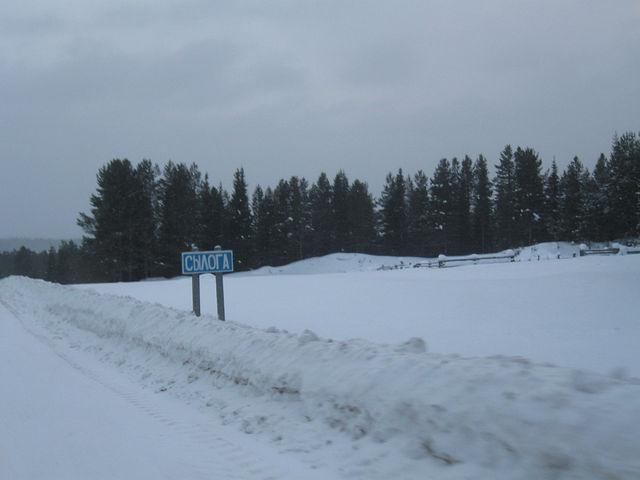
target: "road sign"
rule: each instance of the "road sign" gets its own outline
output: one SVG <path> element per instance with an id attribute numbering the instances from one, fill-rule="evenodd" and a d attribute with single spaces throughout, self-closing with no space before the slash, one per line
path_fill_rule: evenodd
<path id="1" fill-rule="evenodd" d="M 213 251 L 205 251 L 183 252 L 181 260 L 182 270 L 182 274 L 187 275 L 192 275 L 208 273 L 216 274 L 233 272 L 233 251 L 229 250 L 215 250 Z"/>
<path id="2" fill-rule="evenodd" d="M 223 321 L 225 320 L 224 296 L 223 281 L 223 274 L 233 272 L 233 251 L 229 250 L 222 250 L 220 246 L 216 246 L 213 251 L 203 251 L 183 252 L 181 255 L 182 274 L 192 276 L 192 293 L 193 311 L 196 316 L 200 316 L 201 311 L 200 306 L 200 274 L 213 273 L 216 278 L 216 291 L 218 318 Z"/>

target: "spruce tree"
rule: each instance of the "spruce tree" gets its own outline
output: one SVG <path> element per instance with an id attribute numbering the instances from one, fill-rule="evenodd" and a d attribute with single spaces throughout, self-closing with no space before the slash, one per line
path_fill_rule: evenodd
<path id="1" fill-rule="evenodd" d="M 180 253 L 196 248 L 198 235 L 197 227 L 198 193 L 200 186 L 201 176 L 198 168 L 194 163 L 189 167 L 182 163 L 176 164 L 170 161 L 164 168 L 162 177 L 159 183 L 159 221 L 160 219 L 158 247 L 160 262 L 159 269 L 160 273 L 166 276 L 172 276 L 180 273 Z"/>
<path id="2" fill-rule="evenodd" d="M 134 176 L 137 183 L 136 193 L 132 195 L 131 200 L 134 204 L 133 212 L 135 216 L 134 223 L 134 240 L 135 260 L 134 275 L 136 279 L 148 278 L 155 273 L 155 261 L 157 254 L 158 194 L 157 179 L 159 175 L 159 168 L 148 159 L 144 159 L 134 168 Z"/>
<path id="3" fill-rule="evenodd" d="M 401 168 L 394 177 L 390 172 L 387 176 L 385 185 L 380 200 L 381 227 L 382 239 L 386 253 L 393 255 L 402 255 L 406 253 L 407 228 L 406 195 L 406 184 Z"/>
<path id="4" fill-rule="evenodd" d="M 265 265 L 265 257 L 263 249 L 264 245 L 260 243 L 265 237 L 261 235 L 262 221 L 262 207 L 264 203 L 264 192 L 261 186 L 258 184 L 255 188 L 251 198 L 252 223 L 251 226 L 252 251 L 253 267 L 257 267 Z"/>
<path id="5" fill-rule="evenodd" d="M 429 250 L 430 234 L 431 230 L 429 212 L 429 191 L 428 178 L 421 169 L 414 176 L 412 184 L 408 194 L 408 211 L 407 234 L 408 254 L 418 256 L 424 256 L 428 254 Z"/>
<path id="6" fill-rule="evenodd" d="M 585 167 L 581 180 L 581 187 L 583 204 L 582 207 L 582 215 L 580 229 L 580 239 L 600 241 L 601 237 L 600 232 L 601 228 L 597 223 L 597 208 L 598 186 L 594 177 Z"/>
<path id="7" fill-rule="evenodd" d="M 246 182 L 243 168 L 239 168 L 234 174 L 233 190 L 228 207 L 229 221 L 229 245 L 224 247 L 234 250 L 234 262 L 236 270 L 245 270 L 249 268 L 251 263 L 250 255 L 252 242 L 251 237 L 251 226 L 252 222 Z"/>
<path id="8" fill-rule="evenodd" d="M 499 249 L 508 248 L 514 246 L 514 240 L 516 225 L 515 186 L 515 169 L 512 149 L 510 145 L 506 145 L 500 155 L 499 162 L 495 167 L 496 171 L 494 182 L 496 199 L 495 197 L 496 245 Z"/>
<path id="9" fill-rule="evenodd" d="M 452 215 L 452 176 L 450 164 L 447 159 L 441 159 L 434 172 L 431 182 L 430 193 L 431 204 L 432 244 L 432 254 L 450 254 L 450 227 Z"/>
<path id="10" fill-rule="evenodd" d="M 590 234 L 594 240 L 599 241 L 609 240 L 613 238 L 609 196 L 610 182 L 609 167 L 607 158 L 601 153 L 596 163 L 592 176 L 592 184 L 589 190 L 588 196 L 587 213 L 591 227 Z"/>
<path id="11" fill-rule="evenodd" d="M 88 236 L 84 240 L 87 250 L 91 252 L 96 273 L 101 279 L 111 281 L 129 281 L 139 279 L 138 262 L 140 250 L 139 201 L 142 195 L 142 185 L 131 164 L 127 159 L 114 159 L 97 172 L 97 192 L 90 197 L 92 207 L 90 215 L 81 213 L 78 222 Z"/>
<path id="12" fill-rule="evenodd" d="M 332 191 L 332 206 L 334 233 L 334 251 L 343 251 L 348 250 L 351 239 L 351 228 L 349 222 L 349 181 L 344 171 L 340 170 L 336 175 L 334 179 Z"/>
<path id="13" fill-rule="evenodd" d="M 348 213 L 348 222 L 351 228 L 351 238 L 347 250 L 362 253 L 372 253 L 376 235 L 375 224 L 375 212 L 374 201 L 368 190 L 368 184 L 355 179 L 349 190 Z"/>
<path id="14" fill-rule="evenodd" d="M 461 194 L 460 189 L 461 181 L 460 162 L 455 156 L 451 161 L 451 172 L 450 179 L 451 185 L 450 208 L 450 216 L 448 224 L 448 254 L 459 254 L 461 241 L 460 235 L 461 229 L 461 220 L 460 216 L 461 208 L 459 204 L 461 199 Z"/>
<path id="15" fill-rule="evenodd" d="M 208 176 L 205 174 L 205 179 L 199 187 L 197 195 L 198 210 L 197 211 L 197 246 L 199 250 L 211 250 L 219 245 L 222 246 L 229 244 L 228 233 L 227 207 L 225 203 L 226 193 L 221 186 L 217 188 L 209 184 Z"/>
<path id="16" fill-rule="evenodd" d="M 15 253 L 14 258 L 13 275 L 25 276 L 34 278 L 35 268 L 34 261 L 35 253 L 29 249 L 23 246 L 21 246 Z"/>
<path id="17" fill-rule="evenodd" d="M 274 238 L 276 228 L 275 221 L 275 205 L 273 191 L 269 186 L 263 193 L 261 186 L 255 188 L 252 200 L 253 220 L 253 234 L 255 258 L 255 266 L 271 265 L 275 262 L 278 255 Z"/>
<path id="18" fill-rule="evenodd" d="M 208 174 L 205 174 L 204 178 L 198 188 L 197 195 L 197 207 L 196 214 L 197 218 L 196 233 L 196 244 L 199 251 L 206 251 L 215 247 L 213 236 L 213 231 L 215 227 L 215 219 L 212 218 L 211 213 L 213 209 L 213 198 L 211 188 L 209 181 Z"/>
<path id="19" fill-rule="evenodd" d="M 544 205 L 543 179 L 541 173 L 541 161 L 535 151 L 530 148 L 522 149 L 518 147 L 514 154 L 514 174 L 515 184 L 514 201 L 516 213 L 517 236 L 516 240 L 521 244 L 532 244 L 542 240 L 545 234 L 545 226 L 543 217 Z"/>
<path id="20" fill-rule="evenodd" d="M 616 238 L 622 238 L 639 234 L 638 228 L 640 220 L 640 137 L 629 131 L 621 136 L 614 138 L 609 164 L 610 178 L 610 202 L 612 229 L 612 235 Z"/>
<path id="21" fill-rule="evenodd" d="M 544 188 L 545 204 L 544 212 L 548 235 L 551 240 L 557 241 L 561 239 L 560 197 L 560 180 L 557 165 L 554 158 L 550 172 L 546 175 Z"/>
<path id="22" fill-rule="evenodd" d="M 72 241 L 62 241 L 58 248 L 56 258 L 56 269 L 55 274 L 57 283 L 65 284 L 78 283 L 81 279 L 80 253 L 77 245 Z"/>
<path id="23" fill-rule="evenodd" d="M 465 156 L 458 169 L 457 160 L 452 162 L 452 183 L 453 219 L 455 226 L 455 252 L 461 254 L 469 253 L 473 245 L 471 237 L 472 233 L 471 216 L 471 196 L 473 184 L 473 163 L 469 156 Z"/>
<path id="24" fill-rule="evenodd" d="M 574 241 L 579 240 L 581 236 L 582 226 L 584 219 L 584 205 L 583 186 L 582 182 L 584 170 L 583 166 L 577 156 L 573 160 L 566 168 L 561 178 L 560 183 L 561 234 L 562 238 Z"/>
<path id="25" fill-rule="evenodd" d="M 294 241 L 294 227 L 293 223 L 291 199 L 291 187 L 288 181 L 281 179 L 274 190 L 274 207 L 275 229 L 272 236 L 276 250 L 276 260 L 277 264 L 284 264 L 296 260 L 296 245 Z"/>
<path id="26" fill-rule="evenodd" d="M 473 177 L 474 175 L 472 202 L 473 207 L 472 212 L 472 221 L 474 248 L 478 253 L 485 253 L 491 251 L 493 244 L 492 186 L 489 177 L 487 162 L 483 155 L 480 154 L 473 167 Z"/>
<path id="27" fill-rule="evenodd" d="M 292 176 L 289 181 L 289 199 L 291 224 L 290 225 L 291 244 L 293 258 L 297 260 L 304 258 L 307 248 L 309 228 L 309 212 L 308 185 L 306 179 Z"/>
<path id="28" fill-rule="evenodd" d="M 332 188 L 326 174 L 322 172 L 317 181 L 311 188 L 309 193 L 310 199 L 311 221 L 311 226 L 313 234 L 313 255 L 325 255 L 331 252 L 334 244 L 333 239 L 333 231 Z"/>
<path id="29" fill-rule="evenodd" d="M 58 282 L 57 274 L 56 255 L 56 250 L 52 245 L 47 252 L 47 269 L 45 279 L 50 282 Z"/>

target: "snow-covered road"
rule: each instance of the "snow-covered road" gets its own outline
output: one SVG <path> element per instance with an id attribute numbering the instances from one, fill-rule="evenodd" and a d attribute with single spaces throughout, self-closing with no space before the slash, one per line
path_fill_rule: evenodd
<path id="1" fill-rule="evenodd" d="M 521 357 L 466 358 L 427 352 L 421 338 L 398 344 L 380 344 L 362 340 L 339 341 L 320 338 L 308 330 L 297 335 L 274 328 L 264 330 L 232 322 L 219 322 L 210 316 L 196 317 L 188 312 L 127 298 L 16 277 L 0 280 L 0 479 L 202 478 L 239 479 L 339 479 L 387 480 L 486 478 L 505 480 L 573 479 L 640 479 L 640 444 L 636 441 L 640 423 L 640 380 L 621 373 L 611 376 L 535 363 Z"/>
<path id="2" fill-rule="evenodd" d="M 116 371 L 81 353 L 56 351 L 55 343 L 31 330 L 0 302 L 0 478 L 14 480 L 137 479 L 300 479 L 327 478 L 293 458 L 279 454 L 270 446 L 232 428 L 223 426 L 213 418 L 169 396 L 159 395 L 144 389 Z"/>

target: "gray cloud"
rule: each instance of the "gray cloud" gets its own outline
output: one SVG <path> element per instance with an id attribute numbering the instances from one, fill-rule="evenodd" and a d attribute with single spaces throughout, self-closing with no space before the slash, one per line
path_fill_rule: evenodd
<path id="1" fill-rule="evenodd" d="M 607 152 L 613 133 L 640 128 L 640 64 L 636 51 L 640 41 L 640 1 L 609 2 L 572 0 L 459 2 L 412 0 L 389 2 L 327 0 L 322 2 L 293 0 L 224 2 L 203 0 L 129 2 L 117 0 L 98 2 L 69 0 L 63 4 L 43 1 L 11 3 L 0 18 L 0 105 L 0 235 L 78 236 L 74 221 L 79 210 L 87 210 L 97 168 L 112 157 L 197 162 L 217 180 L 229 185 L 234 168 L 243 165 L 252 184 L 273 184 L 281 177 L 296 174 L 315 179 L 322 169 L 332 174 L 339 168 L 365 180 L 377 191 L 387 171 L 400 167 L 431 172 L 439 157 L 483 153 L 493 161 L 505 143 L 535 146 L 548 163 L 554 155 L 562 165 L 576 153 L 590 166 L 601 151 Z"/>

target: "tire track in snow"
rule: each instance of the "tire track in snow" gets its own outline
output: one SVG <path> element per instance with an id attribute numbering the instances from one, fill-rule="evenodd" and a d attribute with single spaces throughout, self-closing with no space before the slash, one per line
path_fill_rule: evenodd
<path id="1" fill-rule="evenodd" d="M 112 368 L 98 363 L 95 358 L 91 358 L 74 345 L 67 352 L 61 351 L 65 346 L 57 343 L 50 337 L 37 331 L 27 324 L 20 313 L 0 298 L 0 305 L 17 320 L 25 332 L 44 345 L 59 358 L 82 375 L 111 392 L 138 411 L 161 424 L 166 433 L 162 438 L 157 438 L 159 442 L 179 443 L 185 451 L 191 452 L 188 458 L 180 460 L 186 470 L 183 478 L 204 479 L 254 480 L 297 479 L 303 469 L 305 478 L 315 478 L 317 473 L 289 457 L 278 465 L 263 456 L 252 451 L 238 442 L 239 438 L 228 439 L 215 429 L 224 429 L 227 436 L 239 437 L 247 435 L 218 425 L 214 425 L 215 421 L 172 398 L 168 398 L 144 389 Z M 292 460 L 298 468 L 290 469 L 285 465 Z M 276 455 L 276 451 L 272 449 L 271 454 Z M 317 478 L 327 478 L 319 474 Z M 252 445 L 256 440 L 250 439 Z"/>

